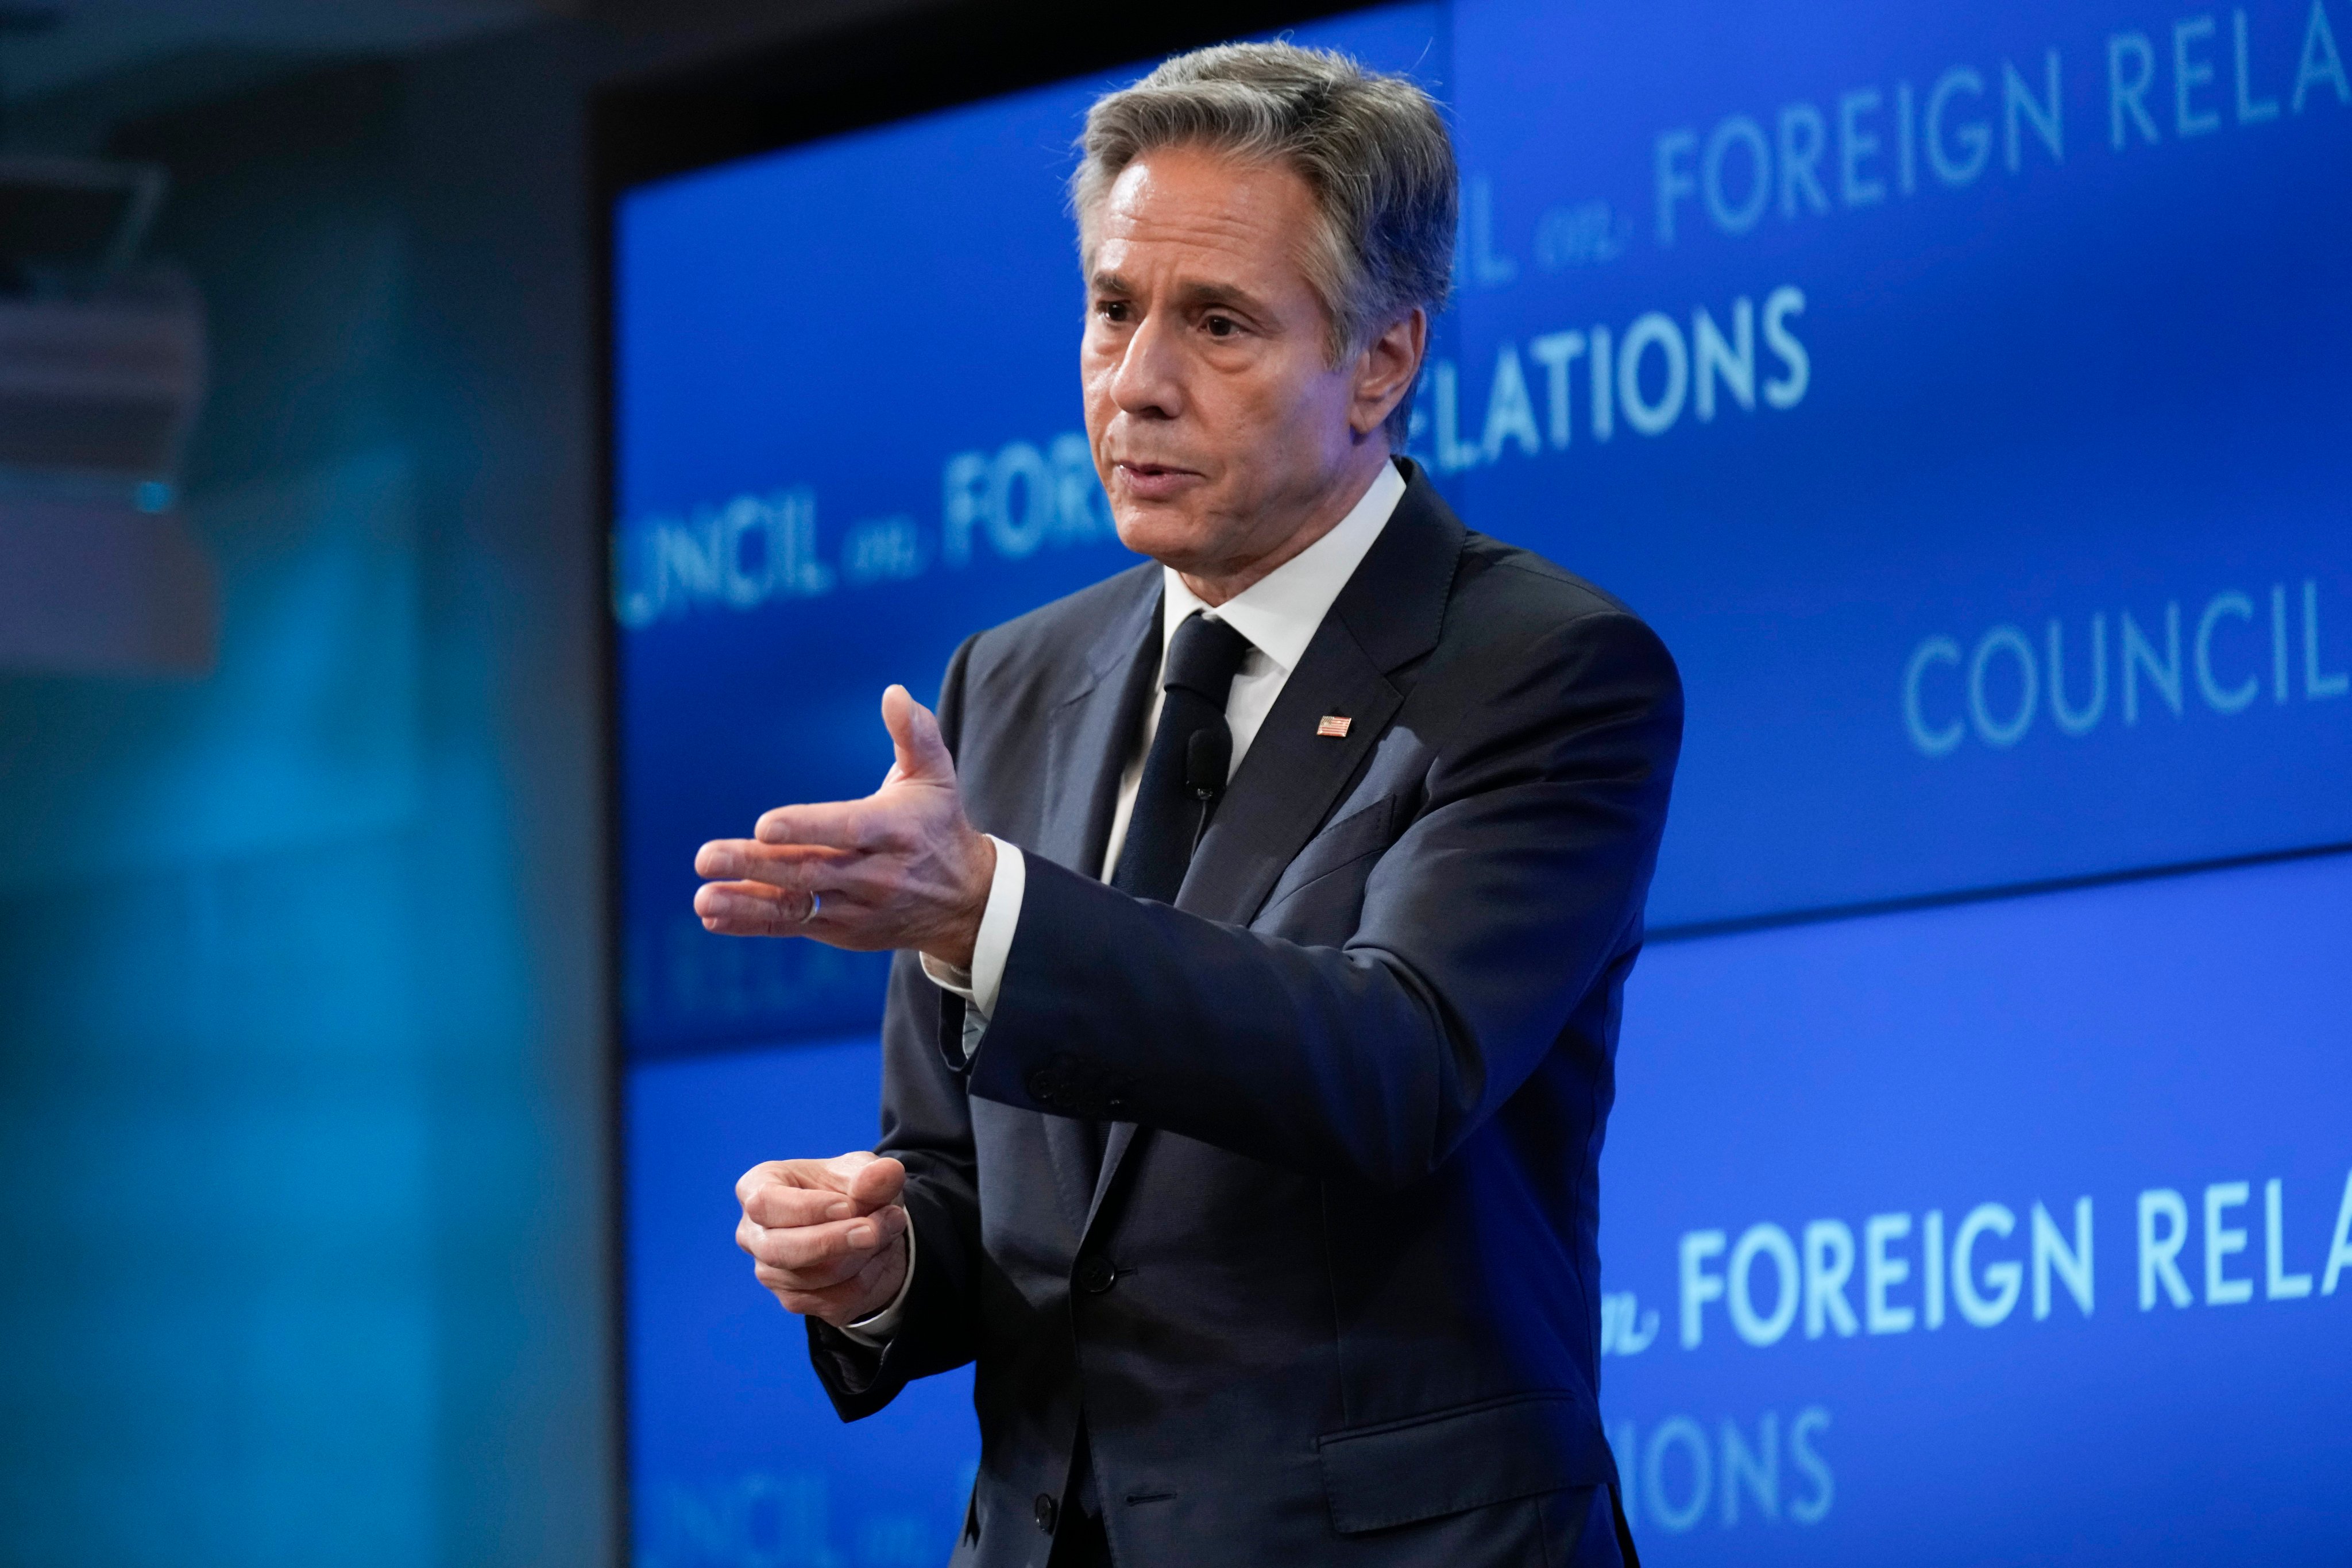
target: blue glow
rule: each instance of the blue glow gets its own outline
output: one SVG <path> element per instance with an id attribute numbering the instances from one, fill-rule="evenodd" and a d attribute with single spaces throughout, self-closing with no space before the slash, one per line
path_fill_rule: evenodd
<path id="1" fill-rule="evenodd" d="M 1419 75 L 1451 105 L 1465 179 L 1456 306 L 1438 323 L 1412 447 L 1473 525 L 1539 550 L 1626 597 L 1665 633 L 1690 689 L 1689 746 L 1650 915 L 1677 931 L 2352 843 L 2351 445 L 2352 211 L 2340 199 L 2352 97 L 2335 52 L 2352 11 L 2291 0 L 2186 19 L 2096 7 L 1562 6 L 1465 0 L 1382 11 L 1305 32 Z M 2352 858 L 2317 859 L 1654 945 L 1630 988 L 1604 1214 L 1609 1411 L 1648 1559 L 1672 1563 L 2312 1563 L 2341 1557 L 2349 1449 L 2327 1398 L 2351 1383 L 2352 1248 L 2335 1254 L 2351 1169 Z M 1077 286 L 1061 192 L 1086 80 L 729 165 L 632 194 L 620 208 L 616 305 L 625 986 L 633 1160 L 632 1300 L 662 1333 L 633 1363 L 640 1479 L 703 1500 L 640 1517 L 640 1542 L 687 1563 L 731 1497 L 800 1521 L 790 1548 L 860 1563 L 952 1530 L 970 1417 L 927 1388 L 878 1418 L 940 1490 L 921 1506 L 857 1479 L 871 1434 L 834 1428 L 798 1347 L 724 1243 L 732 1178 L 755 1157 L 835 1152 L 871 1138 L 875 1016 L 880 964 L 813 946 L 710 939 L 689 916 L 692 847 L 782 800 L 863 794 L 887 763 L 874 704 L 889 679 L 926 693 L 961 637 L 1125 565 L 1076 437 Z M 1785 1325 L 1769 1289 L 1784 1244 L 1799 1275 Z"/>
<path id="2" fill-rule="evenodd" d="M 913 1386 L 882 1416 L 844 1427 L 807 1364 L 804 1329 L 752 1280 L 749 1259 L 734 1246 L 734 1181 L 754 1164 L 785 1152 L 834 1153 L 872 1142 L 879 1056 L 870 1037 L 846 1040 L 637 1066 L 628 1073 L 625 1147 L 630 1258 L 626 1304 L 634 1525 L 642 1562 L 669 1564 L 785 1563 L 938 1563 L 952 1546 L 979 1453 L 968 1370 Z"/>

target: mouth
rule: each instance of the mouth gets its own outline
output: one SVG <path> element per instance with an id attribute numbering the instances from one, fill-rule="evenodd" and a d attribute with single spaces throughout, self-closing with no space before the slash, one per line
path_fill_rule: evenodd
<path id="1" fill-rule="evenodd" d="M 1120 490 L 1129 500 L 1151 504 L 1153 500 L 1174 500 L 1200 482 L 1204 476 L 1187 468 L 1177 468 L 1171 463 L 1129 463 L 1123 461 L 1117 466 Z"/>
<path id="2" fill-rule="evenodd" d="M 1199 472 L 1170 464 L 1132 460 L 1118 460 L 1115 470 L 1124 489 L 1137 500 L 1150 500 L 1168 499 L 1205 478 Z"/>

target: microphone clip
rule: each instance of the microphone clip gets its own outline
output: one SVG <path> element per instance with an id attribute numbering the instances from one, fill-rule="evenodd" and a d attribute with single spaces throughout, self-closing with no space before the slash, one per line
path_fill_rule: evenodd
<path id="1" fill-rule="evenodd" d="M 1187 739 L 1185 756 L 1185 785 L 1195 799 L 1205 804 L 1214 800 L 1223 792 L 1231 764 L 1232 743 L 1229 731 L 1223 723 L 1213 723 L 1194 731 Z"/>
<path id="2" fill-rule="evenodd" d="M 1195 730 L 1187 739 L 1185 750 L 1185 787 L 1201 807 L 1192 840 L 1192 852 L 1196 854 L 1206 831 L 1216 801 L 1223 792 L 1231 764 L 1232 744 L 1229 729 L 1220 721 Z"/>

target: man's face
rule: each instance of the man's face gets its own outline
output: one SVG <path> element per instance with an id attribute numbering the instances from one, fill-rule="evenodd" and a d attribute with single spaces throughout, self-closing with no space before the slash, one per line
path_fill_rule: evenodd
<path id="1" fill-rule="evenodd" d="M 1328 358 L 1328 321 L 1298 258 L 1318 217 L 1310 188 L 1291 170 L 1180 147 L 1157 151 L 1127 165 L 1095 216 L 1089 266 L 1089 312 L 1081 355 L 1088 437 L 1123 542 L 1195 578 L 1251 581 L 1296 551 L 1286 547 L 1303 528 L 1328 529 L 1355 499 L 1387 448 L 1380 423 L 1419 366 L 1419 312 L 1410 323 L 1410 363 L 1384 363 L 1381 342 L 1334 368 Z"/>

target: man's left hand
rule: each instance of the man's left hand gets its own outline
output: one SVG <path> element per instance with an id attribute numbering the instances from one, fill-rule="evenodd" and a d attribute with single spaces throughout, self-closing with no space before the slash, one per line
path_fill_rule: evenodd
<path id="1" fill-rule="evenodd" d="M 883 694 L 882 717 L 895 746 L 896 761 L 878 790 L 860 801 L 781 806 L 761 816 L 752 839 L 712 840 L 698 850 L 695 868 L 707 881 L 693 904 L 707 930 L 722 934 L 811 937 L 852 951 L 914 949 L 951 965 L 968 968 L 995 868 L 995 845 L 966 820 L 950 757 L 935 718 L 900 685 Z"/>

